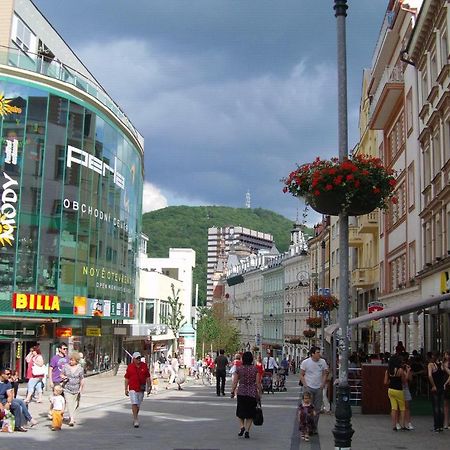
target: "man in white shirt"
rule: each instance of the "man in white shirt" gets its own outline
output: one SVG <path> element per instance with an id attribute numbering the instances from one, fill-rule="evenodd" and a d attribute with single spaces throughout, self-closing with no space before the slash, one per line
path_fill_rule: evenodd
<path id="1" fill-rule="evenodd" d="M 312 397 L 312 403 L 316 412 L 314 419 L 315 425 L 315 431 L 317 434 L 317 427 L 319 418 L 319 414 L 322 408 L 323 398 L 323 388 L 326 383 L 328 372 L 328 366 L 325 360 L 321 356 L 319 347 L 312 346 L 310 352 L 310 357 L 302 361 L 300 368 L 300 382 L 302 383 L 304 391 L 310 392 Z"/>
<path id="2" fill-rule="evenodd" d="M 271 352 L 269 348 L 267 351 L 267 355 L 263 360 L 263 365 L 264 371 L 270 372 L 273 374 L 275 368 L 278 368 L 278 365 L 274 358 L 271 356 Z"/>

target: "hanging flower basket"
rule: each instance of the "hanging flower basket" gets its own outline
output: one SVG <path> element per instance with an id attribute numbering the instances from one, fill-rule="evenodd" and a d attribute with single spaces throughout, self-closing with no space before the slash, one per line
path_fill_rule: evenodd
<path id="1" fill-rule="evenodd" d="M 311 295 L 309 298 L 309 303 L 310 307 L 316 311 L 330 311 L 337 307 L 339 303 L 338 299 L 334 296 L 330 295 L 331 296 L 317 295 Z"/>
<path id="2" fill-rule="evenodd" d="M 393 195 L 396 182 L 393 171 L 384 167 L 382 162 L 379 158 L 375 158 L 365 155 L 353 155 L 341 162 L 336 157 L 329 160 L 322 160 L 318 157 L 314 162 L 301 165 L 286 178 L 282 180 L 284 184 L 283 192 L 288 192 L 297 197 L 303 197 L 307 203 L 317 212 L 328 215 L 338 215 L 342 212 L 355 216 L 369 213 L 377 208 L 388 209 L 390 201 L 397 204 L 397 198 Z"/>
<path id="3" fill-rule="evenodd" d="M 307 325 L 311 328 L 320 328 L 322 325 L 322 318 L 320 317 L 309 317 L 311 318 L 307 318 L 306 321 Z"/>
<path id="4" fill-rule="evenodd" d="M 296 337 L 297 338 L 292 338 L 288 341 L 292 344 L 301 344 L 301 342 L 302 342 L 300 338 Z"/>
<path id="5" fill-rule="evenodd" d="M 271 347 L 273 348 L 271 349 L 278 350 L 282 349 L 282 346 L 278 344 L 273 344 Z"/>
<path id="6" fill-rule="evenodd" d="M 314 337 L 316 333 L 315 330 L 309 329 L 307 329 L 303 331 L 303 335 L 307 338 L 309 338 L 309 339 Z"/>

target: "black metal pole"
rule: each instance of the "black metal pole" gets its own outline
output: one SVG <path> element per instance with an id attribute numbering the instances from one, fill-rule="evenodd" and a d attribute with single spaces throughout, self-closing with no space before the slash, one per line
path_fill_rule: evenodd
<path id="1" fill-rule="evenodd" d="M 335 449 L 343 450 L 351 449 L 351 441 L 354 431 L 351 425 L 350 388 L 348 382 L 348 367 L 349 345 L 348 327 L 349 273 L 348 218 L 347 213 L 339 213 L 339 239 L 340 255 L 339 262 L 340 266 L 339 293 L 339 342 L 338 346 L 339 358 L 339 382 L 337 388 L 337 397 L 335 413 L 336 422 L 333 431 L 335 442 Z M 346 42 L 346 32 L 347 0 L 335 0 L 334 10 L 337 23 L 337 61 L 338 83 L 338 126 L 339 158 L 342 162 L 348 155 L 347 92 Z"/>

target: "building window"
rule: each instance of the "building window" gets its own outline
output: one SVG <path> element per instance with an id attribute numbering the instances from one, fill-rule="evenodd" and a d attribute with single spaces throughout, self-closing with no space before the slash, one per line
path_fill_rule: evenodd
<path id="1" fill-rule="evenodd" d="M 415 204 L 415 170 L 414 163 L 410 163 L 412 164 L 408 167 L 407 178 L 408 176 L 408 208 L 413 208 Z"/>
<path id="2" fill-rule="evenodd" d="M 444 67 L 448 62 L 448 49 L 447 32 L 443 31 L 441 35 L 440 42 L 441 63 L 441 67 Z"/>
<path id="3" fill-rule="evenodd" d="M 424 224 L 424 258 L 425 264 L 431 264 L 432 260 L 432 230 L 429 222 L 428 222 Z"/>
<path id="4" fill-rule="evenodd" d="M 434 218 L 434 234 L 433 232 L 434 238 L 434 254 L 436 258 L 438 258 L 442 257 L 442 240 L 443 234 L 441 217 L 440 214 L 436 214 Z"/>
<path id="5" fill-rule="evenodd" d="M 392 204 L 391 207 L 389 217 L 389 226 L 391 227 L 395 225 L 399 220 L 401 220 L 406 213 L 406 198 L 405 185 L 405 181 L 402 181 L 398 186 L 394 194 L 398 200 L 396 204 Z"/>
<path id="6" fill-rule="evenodd" d="M 423 165 L 424 175 L 423 173 L 424 179 L 424 188 L 428 186 L 430 184 L 431 180 L 431 161 L 430 148 L 427 144 L 427 146 L 423 151 Z"/>
<path id="7" fill-rule="evenodd" d="M 409 244 L 409 251 L 408 266 L 409 278 L 412 279 L 415 277 L 416 271 L 416 259 L 415 242 Z"/>
<path id="8" fill-rule="evenodd" d="M 13 16 L 12 35 L 12 40 L 19 48 L 25 52 L 31 51 L 32 52 L 36 49 L 36 42 L 37 38 L 22 20 L 19 16 L 15 15 Z"/>
<path id="9" fill-rule="evenodd" d="M 412 93 L 412 89 L 410 89 L 406 97 L 406 129 L 409 135 L 413 128 L 413 112 Z"/>
<path id="10" fill-rule="evenodd" d="M 389 267 L 390 287 L 392 291 L 400 288 L 406 286 L 406 254 L 402 254 L 389 262 Z"/>
<path id="11" fill-rule="evenodd" d="M 404 129 L 404 112 L 402 111 L 399 115 L 392 128 L 387 136 L 388 148 L 387 163 L 390 164 L 404 148 L 404 144 L 406 139 Z"/>
<path id="12" fill-rule="evenodd" d="M 430 66 L 431 84 L 433 87 L 436 83 L 438 72 L 438 67 L 436 51 L 434 49 L 431 54 L 430 61 Z"/>
<path id="13" fill-rule="evenodd" d="M 443 127 L 443 138 L 444 156 L 444 160 L 442 165 L 444 166 L 450 158 L 450 117 L 447 117 L 444 122 Z"/>
<path id="14" fill-rule="evenodd" d="M 427 70 L 425 65 L 421 73 L 421 91 L 422 105 L 426 104 L 428 93 L 428 83 Z"/>
<path id="15" fill-rule="evenodd" d="M 432 138 L 433 150 L 433 177 L 437 175 L 439 172 L 441 168 L 441 159 L 440 138 L 440 132 L 439 127 L 437 127 L 434 133 Z"/>

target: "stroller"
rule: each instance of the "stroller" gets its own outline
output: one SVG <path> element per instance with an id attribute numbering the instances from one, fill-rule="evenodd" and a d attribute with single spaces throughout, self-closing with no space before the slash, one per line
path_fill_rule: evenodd
<path id="1" fill-rule="evenodd" d="M 263 393 L 265 392 L 274 394 L 273 383 L 273 374 L 270 372 L 266 371 L 263 373 L 262 380 L 262 389 Z"/>
<path id="2" fill-rule="evenodd" d="M 285 385 L 286 381 L 286 373 L 285 369 L 281 368 L 277 370 L 277 372 L 274 385 L 275 385 L 275 391 L 279 392 L 283 392 L 287 391 L 287 389 Z"/>

